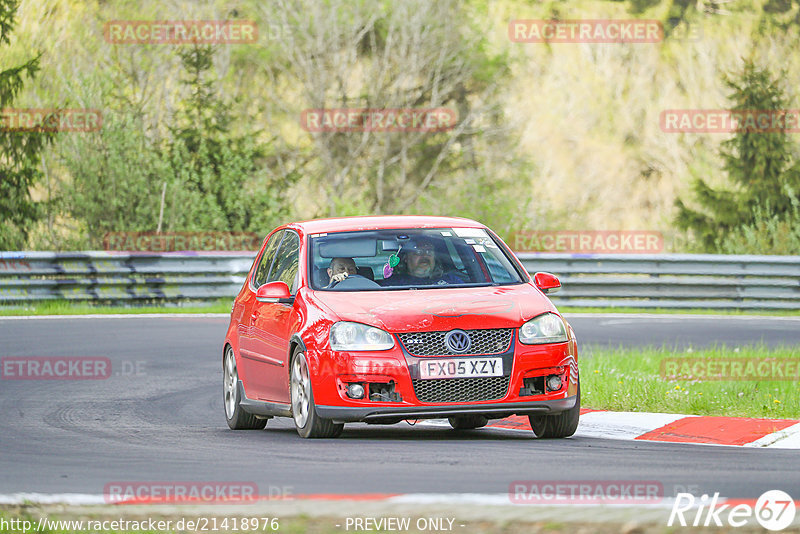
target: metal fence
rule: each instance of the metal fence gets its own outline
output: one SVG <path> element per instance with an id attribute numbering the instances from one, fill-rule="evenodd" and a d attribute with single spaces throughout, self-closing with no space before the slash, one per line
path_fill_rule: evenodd
<path id="1" fill-rule="evenodd" d="M 204 300 L 235 296 L 241 286 L 256 254 L 194 253 L 138 253 L 78 252 L 60 253 L 38 252 L 0 252 L 0 301 L 4 304 L 58 299 L 69 300 L 105 300 L 123 303 L 157 300 L 161 301 Z"/>
<path id="2" fill-rule="evenodd" d="M 560 276 L 563 288 L 551 298 L 558 305 L 616 307 L 661 308 L 762 309 L 800 309 L 800 256 L 735 256 L 674 254 L 652 255 L 592 255 L 539 253 L 518 255 L 529 272 L 548 271 Z M 9 305 L 54 299 L 73 300 L 134 302 L 143 301 L 178 302 L 233 297 L 241 286 L 255 254 L 203 253 L 132 254 L 99 252 L 51 253 L 47 252 L 0 252 L 0 304 Z"/>
<path id="3" fill-rule="evenodd" d="M 800 256 L 707 255 L 695 254 L 623 255 L 539 254 L 518 254 L 519 258 L 530 273 L 539 270 L 552 272 L 560 277 L 562 289 L 552 297 L 556 304 L 575 306 L 669 308 L 752 309 L 800 309 Z"/>

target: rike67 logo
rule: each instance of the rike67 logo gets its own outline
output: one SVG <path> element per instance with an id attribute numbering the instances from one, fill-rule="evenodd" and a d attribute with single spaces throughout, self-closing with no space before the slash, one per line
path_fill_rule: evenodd
<path id="1" fill-rule="evenodd" d="M 719 493 L 715 493 L 709 501 L 708 495 L 703 495 L 699 500 L 689 493 L 679 493 L 676 498 L 667 524 L 671 527 L 677 521 L 680 526 L 712 526 L 723 527 L 725 522 L 732 527 L 740 527 L 746 525 L 753 517 L 764 528 L 771 531 L 780 531 L 791 525 L 794 520 L 796 512 L 796 505 L 790 495 L 780 490 L 771 490 L 762 494 L 756 502 L 754 507 L 749 504 L 742 503 L 734 505 L 720 502 Z"/>

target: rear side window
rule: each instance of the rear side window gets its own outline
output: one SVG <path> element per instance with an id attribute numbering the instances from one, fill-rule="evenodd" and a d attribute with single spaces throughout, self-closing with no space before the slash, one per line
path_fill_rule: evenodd
<path id="1" fill-rule="evenodd" d="M 279 231 L 272 235 L 266 247 L 253 276 L 253 285 L 257 288 L 267 282 L 271 267 L 283 235 L 285 231 Z"/>
<path id="2" fill-rule="evenodd" d="M 291 231 L 286 231 L 279 250 L 276 256 L 275 264 L 268 278 L 269 282 L 276 281 L 283 281 L 288 285 L 292 294 L 295 293 L 299 284 L 298 270 L 299 262 L 299 236 L 295 233 Z"/>

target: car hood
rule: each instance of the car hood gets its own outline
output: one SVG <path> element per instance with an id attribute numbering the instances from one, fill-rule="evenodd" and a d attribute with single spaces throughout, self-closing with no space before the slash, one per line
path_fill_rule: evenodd
<path id="1" fill-rule="evenodd" d="M 557 311 L 551 302 L 537 289 L 529 283 L 508 286 L 414 290 L 363 291 L 357 292 L 316 291 L 315 296 L 341 319 L 369 324 L 393 332 L 404 332 L 434 330 L 518 327 L 527 320 L 546 311 Z"/>

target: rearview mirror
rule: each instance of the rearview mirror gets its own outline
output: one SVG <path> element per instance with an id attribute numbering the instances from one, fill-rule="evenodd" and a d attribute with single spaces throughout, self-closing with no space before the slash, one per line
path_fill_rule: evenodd
<path id="1" fill-rule="evenodd" d="M 294 297 L 291 296 L 288 285 L 282 281 L 274 281 L 262 285 L 257 289 L 256 296 L 256 301 L 267 303 L 279 303 L 290 304 L 294 302 Z"/>
<path id="2" fill-rule="evenodd" d="M 559 290 L 561 286 L 559 279 L 553 274 L 545 272 L 537 272 L 534 276 L 534 282 L 536 286 L 546 294 L 553 293 Z"/>

